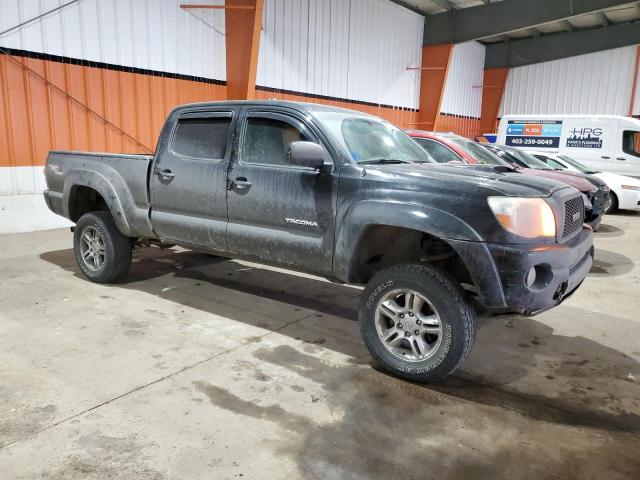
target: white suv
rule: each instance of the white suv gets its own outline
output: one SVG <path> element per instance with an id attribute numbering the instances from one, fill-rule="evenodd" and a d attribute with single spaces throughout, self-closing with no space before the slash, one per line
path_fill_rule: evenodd
<path id="1" fill-rule="evenodd" d="M 640 180 L 635 178 L 611 173 L 594 171 L 581 163 L 565 155 L 538 151 L 526 151 L 530 154 L 543 161 L 552 168 L 560 170 L 565 170 L 595 175 L 603 181 L 609 186 L 611 193 L 611 200 L 609 208 L 604 213 L 609 213 L 617 209 L 626 210 L 633 210 L 640 211 Z"/>

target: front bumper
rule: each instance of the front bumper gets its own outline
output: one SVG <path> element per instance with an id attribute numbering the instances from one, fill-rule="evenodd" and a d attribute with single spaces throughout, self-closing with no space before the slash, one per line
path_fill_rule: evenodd
<path id="1" fill-rule="evenodd" d="M 624 210 L 640 210 L 640 191 L 630 190 L 622 190 L 622 194 L 620 198 L 618 198 L 618 205 L 619 209 Z"/>
<path id="2" fill-rule="evenodd" d="M 511 244 L 489 244 L 466 242 L 452 242 L 452 246 L 458 251 L 469 270 L 477 290 L 479 300 L 487 310 L 493 313 L 517 313 L 527 315 L 532 315 L 556 306 L 576 290 L 590 271 L 593 260 L 592 229 L 584 226 L 580 233 L 564 244 L 541 245 Z M 527 286 L 526 278 L 532 268 L 536 269 L 536 279 L 531 286 Z M 491 255 L 486 255 L 487 250 Z"/>

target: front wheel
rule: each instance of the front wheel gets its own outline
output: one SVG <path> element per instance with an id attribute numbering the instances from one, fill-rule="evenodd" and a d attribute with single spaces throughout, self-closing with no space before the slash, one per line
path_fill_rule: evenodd
<path id="1" fill-rule="evenodd" d="M 78 221 L 74 233 L 74 251 L 77 263 L 85 276 L 90 280 L 97 283 L 111 283 L 125 276 L 130 268 L 132 256 L 132 244 L 129 237 L 127 237 L 120 232 L 108 212 L 97 211 L 83 215 Z"/>
<path id="2" fill-rule="evenodd" d="M 455 280 L 445 272 L 432 266 L 417 264 L 405 264 L 388 268 L 377 273 L 366 286 L 362 297 L 359 315 L 360 328 L 364 342 L 374 359 L 387 371 L 395 375 L 412 381 L 428 383 L 442 379 L 455 370 L 470 353 L 475 336 L 475 312 Z"/>
<path id="3" fill-rule="evenodd" d="M 613 213 L 617 211 L 619 206 L 618 201 L 618 199 L 616 195 L 613 191 L 610 191 L 610 199 L 609 204 L 605 209 L 604 213 L 607 214 Z"/>

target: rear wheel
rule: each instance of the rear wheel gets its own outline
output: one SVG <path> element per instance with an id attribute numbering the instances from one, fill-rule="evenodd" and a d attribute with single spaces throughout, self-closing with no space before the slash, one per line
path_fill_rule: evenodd
<path id="1" fill-rule="evenodd" d="M 111 283 L 125 276 L 130 269 L 132 252 L 132 244 L 130 238 L 122 234 L 118 229 L 109 212 L 97 211 L 83 215 L 78 221 L 74 233 L 74 251 L 77 263 L 85 276 L 91 281 L 99 283 Z"/>
<path id="2" fill-rule="evenodd" d="M 416 382 L 432 382 L 442 379 L 454 371 L 470 352 L 475 336 L 475 313 L 456 281 L 445 272 L 432 266 L 416 264 L 406 264 L 385 269 L 374 276 L 368 284 L 363 295 L 360 310 L 360 326 L 363 339 L 372 356 L 384 369 L 397 376 Z"/>
<path id="3" fill-rule="evenodd" d="M 618 209 L 619 204 L 618 203 L 618 199 L 616 195 L 613 191 L 610 191 L 610 202 L 604 213 L 607 214 L 613 213 L 617 211 Z"/>

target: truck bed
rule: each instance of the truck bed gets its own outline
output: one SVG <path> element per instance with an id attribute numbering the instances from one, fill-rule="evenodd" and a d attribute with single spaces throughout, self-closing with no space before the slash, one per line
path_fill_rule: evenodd
<path id="1" fill-rule="evenodd" d="M 152 155 L 103 153 L 68 151 L 51 151 L 48 156 L 44 170 L 47 187 L 45 199 L 53 211 L 73 221 L 78 220 L 67 208 L 69 197 L 76 194 L 78 187 L 89 187 L 100 193 L 106 203 L 116 212 L 116 221 L 124 233 L 133 236 L 150 236 L 152 232 L 148 217 L 149 202 L 148 179 L 149 169 L 153 159 Z"/>

